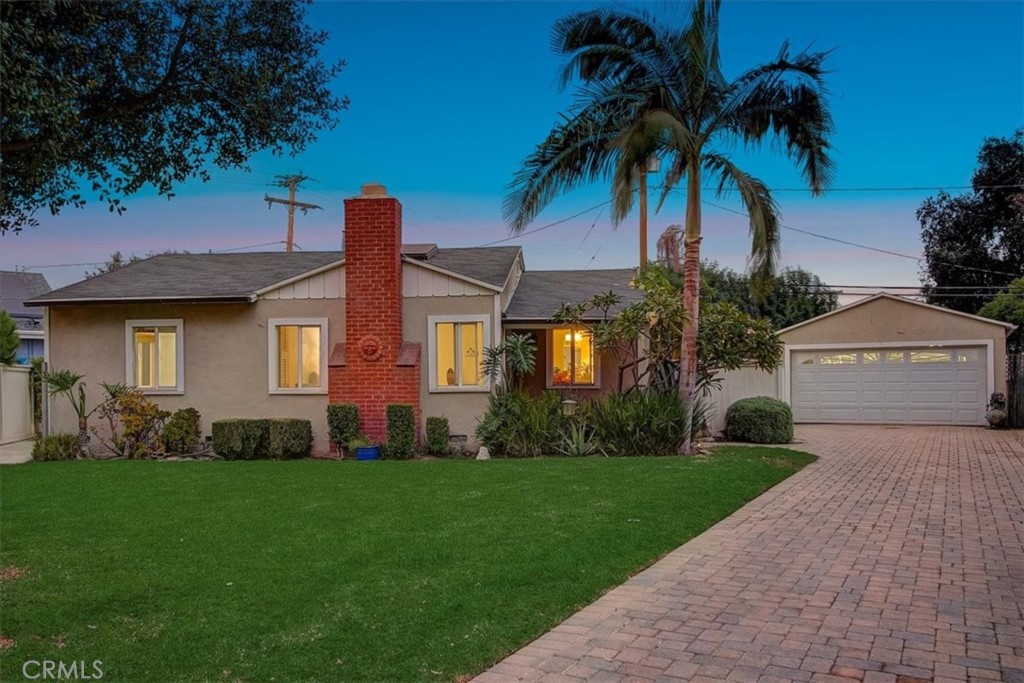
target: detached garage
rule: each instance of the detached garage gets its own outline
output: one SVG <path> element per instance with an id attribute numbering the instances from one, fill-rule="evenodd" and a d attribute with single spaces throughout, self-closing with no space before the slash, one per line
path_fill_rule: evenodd
<path id="1" fill-rule="evenodd" d="M 1012 325 L 885 294 L 879 294 L 778 332 L 785 345 L 784 363 L 777 377 L 780 397 L 791 405 L 796 423 L 859 423 L 983 425 L 988 396 L 995 391 L 1006 392 L 1006 336 L 1014 329 Z"/>

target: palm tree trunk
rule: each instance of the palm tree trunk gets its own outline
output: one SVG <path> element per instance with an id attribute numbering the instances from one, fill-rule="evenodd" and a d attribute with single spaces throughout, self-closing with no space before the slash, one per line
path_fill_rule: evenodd
<path id="1" fill-rule="evenodd" d="M 89 453 L 89 446 L 90 438 L 87 426 L 87 418 L 79 418 L 79 425 L 78 437 L 79 443 L 79 459 L 87 458 Z"/>
<path id="2" fill-rule="evenodd" d="M 683 323 L 681 349 L 679 387 L 680 395 L 686 403 L 686 435 L 681 451 L 682 455 L 692 453 L 692 439 L 695 393 L 698 358 L 697 347 L 699 315 L 700 268 L 701 217 L 700 179 L 700 164 L 696 162 L 691 162 L 688 172 L 687 202 L 685 226 L 683 272 L 684 281 L 683 306 L 686 317 Z"/>

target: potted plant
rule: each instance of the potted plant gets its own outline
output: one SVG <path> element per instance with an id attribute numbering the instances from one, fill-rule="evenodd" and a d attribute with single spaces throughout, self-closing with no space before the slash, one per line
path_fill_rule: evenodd
<path id="1" fill-rule="evenodd" d="M 380 448 L 374 441 L 364 434 L 360 434 L 348 442 L 349 453 L 355 453 L 355 460 L 379 460 Z"/>

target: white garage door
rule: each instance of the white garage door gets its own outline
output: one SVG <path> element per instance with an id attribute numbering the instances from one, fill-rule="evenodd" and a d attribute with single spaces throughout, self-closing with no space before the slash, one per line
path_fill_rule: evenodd
<path id="1" fill-rule="evenodd" d="M 985 347 L 932 348 L 870 349 L 811 351 L 793 351 L 791 358 L 792 375 L 791 392 L 794 421 L 801 422 L 941 424 L 984 425 L 987 377 L 987 360 Z"/>

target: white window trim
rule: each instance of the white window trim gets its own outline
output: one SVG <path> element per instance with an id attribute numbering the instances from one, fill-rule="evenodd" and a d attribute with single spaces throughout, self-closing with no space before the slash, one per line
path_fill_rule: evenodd
<path id="1" fill-rule="evenodd" d="M 274 395 L 326 395 L 328 391 L 328 318 L 275 318 L 268 320 L 267 326 L 268 340 L 268 393 Z M 281 326 L 304 326 L 309 327 L 320 326 L 320 387 L 296 388 L 279 388 L 278 383 L 278 372 L 279 368 L 278 357 L 278 338 L 277 329 Z"/>
<path id="2" fill-rule="evenodd" d="M 601 389 L 601 358 L 600 353 L 593 343 L 592 330 L 584 325 L 557 325 L 547 329 L 545 370 L 546 376 L 546 388 L 556 390 L 578 390 L 583 391 Z M 554 384 L 553 375 L 554 333 L 556 329 L 573 329 L 585 331 L 591 334 L 592 354 L 594 358 L 594 382 L 590 384 Z"/>
<path id="3" fill-rule="evenodd" d="M 483 361 L 483 349 L 490 348 L 491 344 L 491 316 L 484 314 L 472 314 L 468 315 L 448 315 L 428 316 L 428 361 L 429 393 L 488 393 L 491 389 L 491 381 L 489 377 L 484 376 L 484 383 L 480 386 L 460 386 L 452 387 L 438 386 L 437 379 L 436 334 L 436 326 L 440 323 L 467 323 L 474 322 L 483 324 L 483 347 L 481 351 L 481 365 Z"/>
<path id="4" fill-rule="evenodd" d="M 176 386 L 172 388 L 138 388 L 146 395 L 180 395 L 185 393 L 185 383 L 183 319 L 133 319 L 125 321 L 125 361 L 126 383 L 131 386 L 135 386 L 135 356 L 134 329 L 152 327 L 174 327 L 176 338 Z"/>

